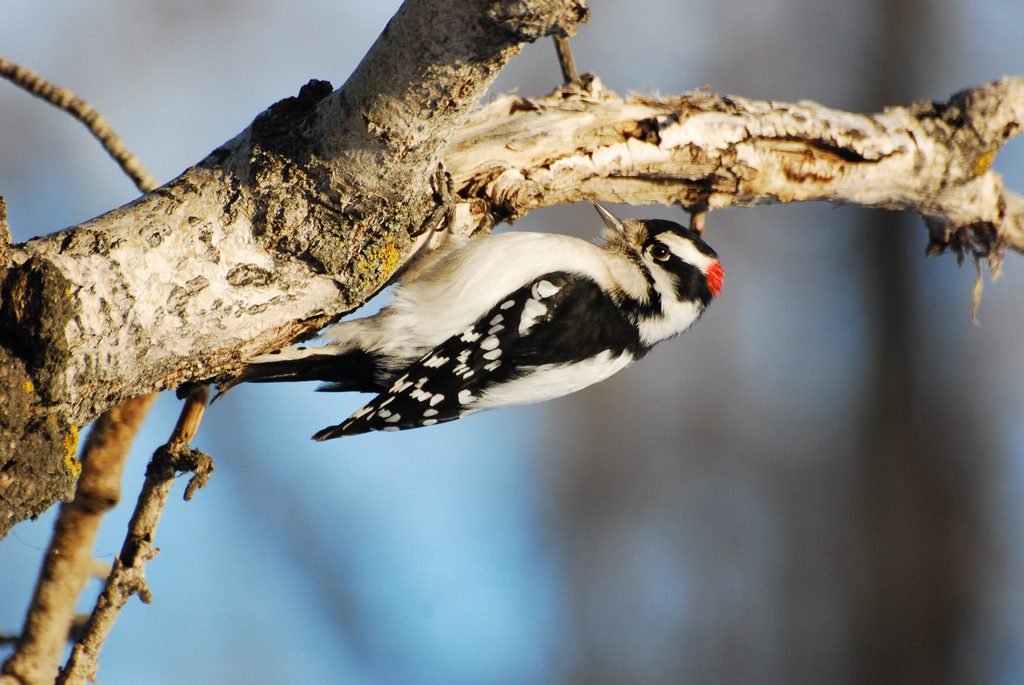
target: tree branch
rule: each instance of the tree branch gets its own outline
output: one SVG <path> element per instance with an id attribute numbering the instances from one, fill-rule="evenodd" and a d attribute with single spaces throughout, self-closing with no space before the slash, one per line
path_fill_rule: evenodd
<path id="1" fill-rule="evenodd" d="M 146 604 L 152 600 L 145 576 L 145 566 L 159 551 L 153 544 L 157 527 L 178 472 L 191 470 L 194 474 L 186 490 L 185 499 L 189 500 L 196 488 L 204 486 L 213 470 L 213 464 L 209 456 L 188 447 L 199 428 L 208 396 L 208 386 L 198 384 L 190 390 L 178 421 L 167 444 L 156 450 L 147 468 L 146 477 L 128 528 L 128 534 L 92 613 L 56 682 L 82 684 L 95 679 L 99 653 L 120 611 L 131 597 L 137 594 Z"/>
<path id="2" fill-rule="evenodd" d="M 576 67 L 569 38 L 555 35 L 554 38 L 554 43 L 559 64 L 563 79 L 563 83 L 567 84 L 576 83 L 580 80 Z"/>
<path id="3" fill-rule="evenodd" d="M 90 222 L 13 248 L 13 266 L 1 275 L 0 304 L 0 470 L 13 486 L 0 491 L 0 533 L 69 494 L 77 468 L 73 457 L 77 430 L 106 408 L 131 396 L 219 375 L 237 366 L 242 358 L 307 335 L 360 304 L 380 288 L 423 241 L 421 228 L 436 206 L 430 180 L 441 153 L 494 77 L 524 42 L 555 33 L 570 34 L 587 13 L 582 0 L 525 0 L 518 3 L 426 0 L 408 0 L 343 88 L 332 93 L 329 84 L 313 81 L 295 97 L 280 101 L 255 119 L 254 124 L 166 186 Z"/>
<path id="4" fill-rule="evenodd" d="M 117 504 L 120 499 L 123 465 L 132 441 L 155 396 L 151 394 L 126 401 L 104 413 L 94 426 L 83 448 L 86 461 L 73 500 L 62 506 L 15 652 L 4 664 L 2 671 L 23 685 L 41 685 L 53 683 L 75 616 L 75 604 L 94 568 L 92 552 L 96 535 L 103 515 Z"/>
<path id="5" fill-rule="evenodd" d="M 131 178 L 141 192 L 148 192 L 158 187 L 159 183 L 145 168 L 141 162 L 127 147 L 111 127 L 106 119 L 87 103 L 65 88 L 56 85 L 20 65 L 0 57 L 0 76 L 23 88 L 34 95 L 65 111 L 83 123 L 125 173 Z"/>
<path id="6" fill-rule="evenodd" d="M 815 200 L 917 212 L 925 219 L 935 248 L 981 251 L 996 267 L 1005 247 L 1024 252 L 1024 215 L 1021 196 L 1005 189 L 1002 177 L 989 168 L 998 149 L 1019 132 L 1024 118 L 1024 77 L 1008 78 L 958 93 L 945 103 L 921 103 L 907 107 L 891 107 L 876 115 L 851 114 L 810 102 L 790 104 L 699 92 L 661 99 L 640 96 L 624 99 L 606 90 L 591 76 L 589 92 L 566 88 L 540 99 L 500 98 L 473 115 L 445 156 L 462 204 L 456 211 L 465 232 L 487 222 L 514 219 L 535 208 L 590 198 L 634 204 L 679 204 L 690 209 Z"/>

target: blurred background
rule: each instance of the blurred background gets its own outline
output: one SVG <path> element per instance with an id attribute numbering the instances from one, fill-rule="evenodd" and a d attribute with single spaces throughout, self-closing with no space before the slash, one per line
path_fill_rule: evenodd
<path id="1" fill-rule="evenodd" d="M 312 385 L 241 387 L 212 408 L 194 445 L 215 455 L 217 472 L 207 489 L 186 505 L 179 485 L 156 537 L 162 552 L 147 568 L 156 603 L 129 602 L 101 656 L 101 683 L 390 683 L 459 684 L 802 683 L 1024 683 L 1024 378 L 1019 358 L 1024 326 L 1024 259 L 1010 254 L 1002 281 L 987 285 L 977 328 L 970 323 L 974 267 L 923 257 L 927 234 L 916 217 L 818 204 L 724 210 L 710 215 L 708 241 L 720 252 L 728 275 L 722 295 L 695 329 L 599 387 L 542 405 L 487 413 L 431 429 L 313 444 L 307 436 L 356 410 L 366 398 L 316 395 Z M 959 89 L 1024 70 L 1024 7 L 1016 0 L 776 0 L 759 4 L 732 0 L 593 0 L 591 21 L 573 42 L 579 69 L 597 73 L 613 90 L 675 93 L 709 84 L 713 91 L 780 100 L 810 100 L 864 112 L 921 99 L 944 99 Z M 0 23 L 0 53 L 73 90 L 100 110 L 159 179 L 166 181 L 246 126 L 258 112 L 315 77 L 342 84 L 397 7 L 398 2 L 118 0 L 5 0 Z M 17 241 L 79 222 L 134 198 L 134 188 L 77 122 L 0 81 L 0 187 Z M 52 524 L 53 511 L 16 527 L 0 545 L 0 632 L 18 631 Z M 141 432 L 126 471 L 124 502 L 104 523 L 96 554 L 109 561 L 118 551 L 149 454 L 171 432 L 180 404 L 165 393 Z M 500 77 L 494 91 L 545 94 L 560 78 L 552 47 L 549 40 L 527 48 Z M 514 228 L 596 235 L 600 223 L 588 205 L 534 212 Z M 1024 191 L 1024 145 L 1018 139 L 995 161 L 1010 187 Z M 620 214 L 680 219 L 678 209 L 616 207 Z"/>

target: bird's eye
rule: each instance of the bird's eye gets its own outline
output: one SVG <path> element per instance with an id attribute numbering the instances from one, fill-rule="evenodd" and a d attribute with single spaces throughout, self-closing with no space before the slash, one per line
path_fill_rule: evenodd
<path id="1" fill-rule="evenodd" d="M 661 243 L 652 243 L 651 250 L 651 254 L 654 259 L 661 262 L 669 260 L 671 253 L 668 247 Z"/>

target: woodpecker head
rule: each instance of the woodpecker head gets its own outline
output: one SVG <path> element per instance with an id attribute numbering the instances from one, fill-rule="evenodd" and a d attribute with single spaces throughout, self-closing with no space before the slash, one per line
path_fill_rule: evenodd
<path id="1" fill-rule="evenodd" d="M 606 249 L 623 254 L 638 268 L 646 282 L 645 289 L 624 288 L 626 296 L 636 301 L 636 322 L 640 327 L 643 341 L 650 345 L 683 331 L 699 316 L 721 289 L 725 274 L 716 252 L 692 230 L 674 222 L 663 220 L 619 219 L 602 206 L 594 203 L 606 226 Z"/>

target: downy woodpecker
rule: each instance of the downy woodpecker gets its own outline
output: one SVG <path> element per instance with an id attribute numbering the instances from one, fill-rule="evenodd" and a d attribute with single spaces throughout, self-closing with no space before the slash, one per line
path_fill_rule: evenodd
<path id="1" fill-rule="evenodd" d="M 483 409 L 548 400 L 571 393 L 607 378 L 645 355 L 653 346 L 688 329 L 721 289 L 724 273 L 716 254 L 694 231 L 666 220 L 619 220 L 603 207 L 594 204 L 607 227 L 603 246 L 563 235 L 512 232 L 464 242 L 407 279 L 394 292 L 394 301 L 375 315 L 336 324 L 322 332 L 323 346 L 296 346 L 253 359 L 237 377 L 222 385 L 222 392 L 241 382 L 326 381 L 321 390 L 373 392 L 378 395 L 344 422 L 319 431 L 312 438 L 322 440 L 377 430 L 401 430 L 451 421 Z"/>

